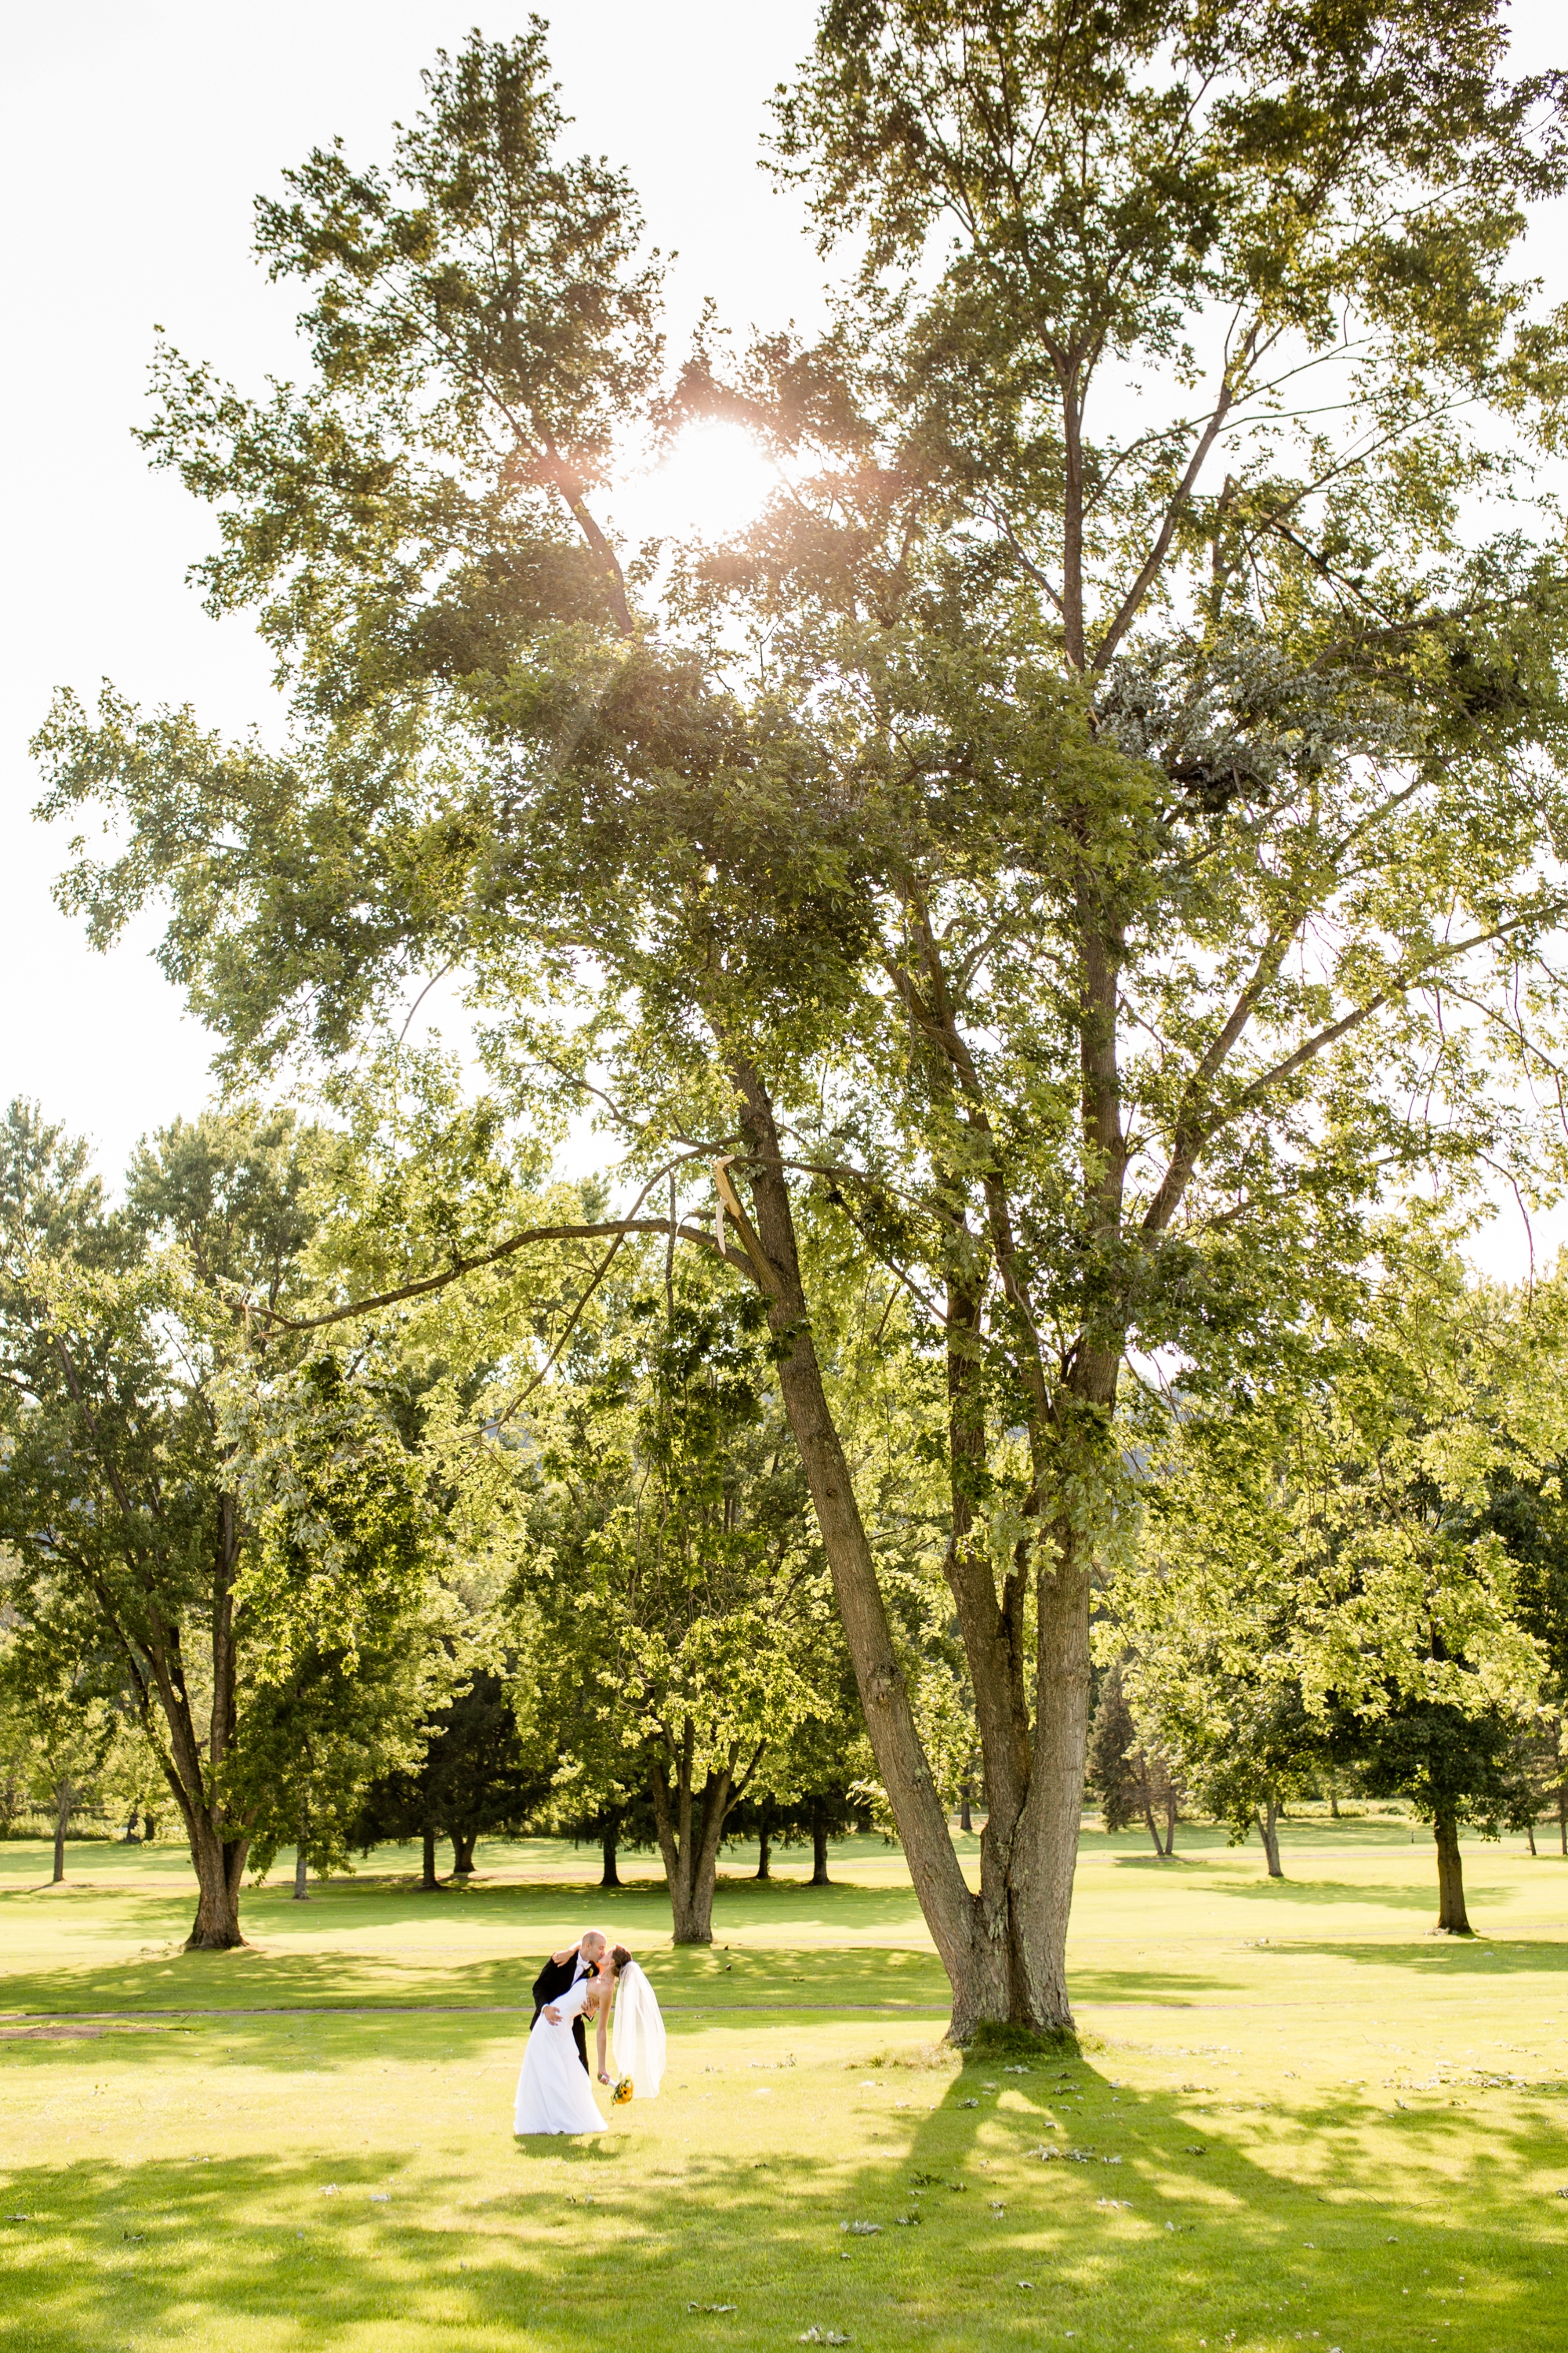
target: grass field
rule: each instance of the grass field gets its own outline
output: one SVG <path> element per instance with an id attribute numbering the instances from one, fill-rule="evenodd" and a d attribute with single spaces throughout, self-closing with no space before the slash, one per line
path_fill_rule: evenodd
<path id="1" fill-rule="evenodd" d="M 1193 1831 L 1171 1863 L 1131 1839 L 1085 1832 L 1072 1956 L 1082 2047 L 1059 2060 L 942 2050 L 943 1985 L 897 1854 L 868 1840 L 835 1849 L 836 1887 L 812 1891 L 788 1854 L 774 1884 L 726 1883 L 712 1952 L 670 1951 L 668 1906 L 648 1874 L 609 1897 L 583 1884 L 589 1856 L 547 1841 L 482 1848 L 474 1885 L 421 1896 L 410 1852 L 293 1905 L 284 1877 L 245 1898 L 250 1951 L 184 1957 L 191 1883 L 178 1852 L 73 1843 L 66 1887 L 50 1890 L 43 1845 L 0 1846 L 0 2353 L 174 2346 L 216 2353 L 415 2353 L 849 2344 L 861 2348 L 1072 2346 L 1079 2353 L 1297 2347 L 1563 2352 L 1568 2317 L 1568 1861 L 1512 1843 L 1465 1851 L 1475 1943 L 1435 1940 L 1431 1846 L 1393 1820 L 1288 1825 L 1287 1883 L 1268 1884 L 1257 1854 Z M 531 1979 L 541 1956 L 596 1922 L 644 1958 L 666 2007 L 672 2054 L 663 2098 L 616 2112 L 598 2140 L 514 2143 L 509 2126 Z"/>

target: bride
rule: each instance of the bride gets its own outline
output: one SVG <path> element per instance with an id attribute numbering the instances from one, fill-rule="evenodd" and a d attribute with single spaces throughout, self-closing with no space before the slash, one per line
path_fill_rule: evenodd
<path id="1" fill-rule="evenodd" d="M 581 1976 L 568 1990 L 542 2010 L 530 2033 L 517 2089 L 513 2132 L 520 2135 L 574 2134 L 601 2131 L 605 2127 L 573 2040 L 572 2021 L 580 2013 L 595 2023 L 598 2079 L 610 2083 L 605 2063 L 610 2014 L 615 2008 L 614 2052 L 617 2069 L 631 2080 L 636 2095 L 657 2096 L 665 2063 L 665 2032 L 657 2000 L 647 1979 L 625 1947 L 616 1945 L 605 1955 L 595 1974 Z"/>

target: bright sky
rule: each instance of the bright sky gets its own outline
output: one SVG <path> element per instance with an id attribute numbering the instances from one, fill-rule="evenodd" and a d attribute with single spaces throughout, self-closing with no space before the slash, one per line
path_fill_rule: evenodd
<path id="1" fill-rule="evenodd" d="M 492 37 L 521 27 L 525 12 L 482 15 L 471 0 L 276 0 L 264 11 L 214 0 L 54 0 L 8 14 L 0 175 L 12 229 L 7 301 L 13 357 L 0 382 L 6 465 L 4 665 L 0 686 L 0 982 L 9 1011 L 0 1100 L 22 1092 L 93 1138 L 111 1176 L 140 1134 L 203 1101 L 208 1044 L 148 958 L 155 924 L 107 957 L 92 956 L 48 896 L 63 851 L 27 815 L 39 787 L 25 747 L 58 683 L 91 697 L 104 676 L 141 704 L 191 701 L 205 723 L 230 732 L 277 715 L 266 663 L 244 621 L 209 622 L 184 581 L 184 568 L 209 545 L 210 522 L 170 477 L 149 474 L 130 429 L 141 418 L 154 324 L 245 388 L 298 369 L 297 290 L 271 288 L 248 258 L 251 197 L 338 132 L 353 157 L 384 157 L 390 123 L 417 106 L 419 72 L 437 47 L 458 47 L 477 15 Z M 756 167 L 767 96 L 807 48 L 816 10 L 805 0 L 556 0 L 549 44 L 579 143 L 626 166 L 641 195 L 654 240 L 680 255 L 671 283 L 671 342 L 678 352 L 705 295 L 734 328 L 820 317 L 824 279 L 794 202 Z M 1524 0 L 1514 11 L 1521 64 L 1548 62 L 1555 12 L 1548 0 Z M 1537 265 L 1564 272 L 1559 243 Z"/>

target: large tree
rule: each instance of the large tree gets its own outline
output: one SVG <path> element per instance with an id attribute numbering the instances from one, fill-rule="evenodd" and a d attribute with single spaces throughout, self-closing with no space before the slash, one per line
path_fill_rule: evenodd
<path id="1" fill-rule="evenodd" d="M 1561 575 L 1515 508 L 1487 540 L 1485 494 L 1519 489 L 1559 426 L 1564 338 L 1509 273 L 1526 202 L 1563 184 L 1560 83 L 1505 79 L 1501 15 L 1471 0 L 1252 0 L 1222 11 L 1171 0 L 835 0 L 778 121 L 777 162 L 807 185 L 826 245 L 852 254 L 837 327 L 814 349 L 775 335 L 728 367 L 706 346 L 658 400 L 655 281 L 629 193 L 603 165 L 565 161 L 539 33 L 442 58 L 385 174 L 320 149 L 258 215 L 264 259 L 310 287 L 309 379 L 253 403 L 168 353 L 149 448 L 220 512 L 213 607 L 253 607 L 296 691 L 297 732 L 282 751 L 216 742 L 191 717 L 61 702 L 42 737 L 55 813 L 98 801 L 124 838 L 65 884 L 100 941 L 154 893 L 173 903 L 164 965 L 243 1060 L 348 1050 L 437 971 L 461 969 L 513 1105 L 552 1117 L 595 1105 L 637 1179 L 628 1216 L 713 1251 L 763 1298 L 875 1754 L 964 2035 L 989 2019 L 1059 2028 L 1089 1708 L 1090 1581 L 1124 1535 L 1124 1366 L 1176 1350 L 1201 1381 L 1286 1330 L 1380 1185 L 1428 1162 L 1519 1164 L 1525 1119 L 1492 1071 L 1528 1063 L 1556 1020 L 1558 889 Z M 967 1660 L 989 1802 L 977 1894 L 964 1882 L 912 1699 L 847 1427 L 839 1352 L 884 1314 L 889 1281 L 907 1295 L 940 1373 L 921 1442 L 947 1482 L 945 1570 Z M 649 404 L 668 428 L 700 412 L 737 417 L 779 455 L 782 495 L 744 543 L 667 565 L 616 543 L 599 491 Z M 502 1239 L 458 1220 L 388 1288 L 447 1280 Z M 690 1213 L 709 1159 L 728 1208 L 717 1235 Z"/>
<path id="2" fill-rule="evenodd" d="M 1354 1763 L 1370 1794 L 1407 1798 L 1435 1833 L 1441 1930 L 1468 1934 L 1459 1836 L 1467 1827 L 1491 1837 L 1521 1817 L 1522 1746 L 1549 1719 L 1550 1651 L 1533 1630 L 1520 1568 L 1493 1524 L 1493 1495 L 1540 1491 L 1561 1444 L 1565 1292 L 1556 1280 L 1524 1294 L 1467 1283 L 1462 1263 L 1438 1235 L 1391 1223 L 1361 1293 L 1321 1327 L 1316 1346 L 1181 1418 L 1152 1482 L 1147 1569 L 1119 1579 L 1121 1613 L 1140 1655 L 1132 1675 L 1141 1702 L 1203 1794 L 1242 1836 L 1255 1814 L 1272 1845 L 1271 1807 L 1305 1788 L 1324 1763 Z"/>
<path id="3" fill-rule="evenodd" d="M 321 1141 L 282 1119 L 236 1113 L 175 1124 L 137 1152 L 121 1209 L 106 1211 L 81 1146 L 18 1102 L 0 1130 L 0 1507 L 13 1675 L 120 1702 L 152 1744 L 184 1828 L 199 1890 L 191 1946 L 217 1949 L 240 1944 L 239 1901 L 246 1860 L 306 1831 L 323 1860 L 341 1853 L 359 1789 L 412 1734 L 428 1697 L 426 1601 L 435 1543 L 417 1465 L 369 1380 L 351 1381 L 335 1360 L 284 1345 L 266 1314 L 302 1291 L 310 1219 L 303 1195 Z"/>

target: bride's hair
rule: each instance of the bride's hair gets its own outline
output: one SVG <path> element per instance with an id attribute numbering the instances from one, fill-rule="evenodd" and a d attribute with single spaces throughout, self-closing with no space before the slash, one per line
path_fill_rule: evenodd
<path id="1" fill-rule="evenodd" d="M 617 1944 L 610 1948 L 609 1957 L 617 1976 L 631 1963 L 633 1957 L 625 1947 Z"/>

